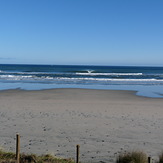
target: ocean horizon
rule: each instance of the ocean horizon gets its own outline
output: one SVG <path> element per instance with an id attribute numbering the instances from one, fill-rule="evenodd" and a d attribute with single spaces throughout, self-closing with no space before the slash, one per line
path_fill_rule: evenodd
<path id="1" fill-rule="evenodd" d="M 138 96 L 142 96 L 158 98 L 163 98 L 163 67 L 137 66 L 105 66 L 83 65 L 50 65 L 16 64 L 0 64 L 0 90 L 14 89 L 35 90 L 49 89 L 58 88 L 78 88 L 93 89 L 116 90 L 127 90 L 136 91 Z"/>

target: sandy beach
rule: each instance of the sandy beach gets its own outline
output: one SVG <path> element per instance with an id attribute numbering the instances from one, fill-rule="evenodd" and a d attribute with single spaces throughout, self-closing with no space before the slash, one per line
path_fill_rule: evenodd
<path id="1" fill-rule="evenodd" d="M 0 146 L 6 150 L 11 151 L 15 151 L 15 137 L 16 133 L 20 133 L 21 137 L 21 152 L 43 154 L 48 153 L 53 154 L 59 157 L 68 158 L 75 158 L 75 153 L 76 145 L 80 143 L 80 158 L 81 162 L 109 162 L 107 161 L 113 162 L 115 159 L 117 154 L 123 151 L 139 150 L 143 151 L 153 158 L 157 158 L 158 154 L 163 150 L 163 99 L 149 98 L 137 96 L 134 94 L 137 92 L 129 91 L 94 90 L 82 89 L 58 89 L 34 91 L 27 91 L 16 89 L 18 90 L 10 90 L 0 91 Z"/>

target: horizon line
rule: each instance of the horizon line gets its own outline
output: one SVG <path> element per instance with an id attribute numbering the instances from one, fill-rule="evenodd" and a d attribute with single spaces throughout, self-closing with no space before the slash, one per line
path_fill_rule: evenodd
<path id="1" fill-rule="evenodd" d="M 101 66 L 106 67 L 163 67 L 163 66 L 159 65 L 118 65 L 114 64 L 116 65 L 111 64 L 105 65 L 107 64 L 47 64 L 39 63 L 41 64 L 35 63 L 0 63 L 0 65 L 35 65 L 50 66 L 98 66 L 103 67 Z"/>

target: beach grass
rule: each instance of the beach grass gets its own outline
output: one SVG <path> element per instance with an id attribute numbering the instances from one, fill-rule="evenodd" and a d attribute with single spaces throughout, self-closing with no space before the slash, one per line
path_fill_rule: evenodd
<path id="1" fill-rule="evenodd" d="M 121 154 L 117 157 L 116 163 L 147 163 L 147 155 L 145 153 L 137 151 L 132 151 L 134 152 L 129 152 Z"/>
<path id="2" fill-rule="evenodd" d="M 21 154 L 20 157 L 20 163 L 73 163 L 75 162 L 71 159 L 64 159 L 53 156 L 49 154 L 39 156 L 35 154 Z M 15 154 L 16 153 L 9 152 L 3 151 L 5 150 L 0 149 L 0 163 L 16 163 Z"/>
<path id="3" fill-rule="evenodd" d="M 163 163 L 163 152 L 159 155 L 159 159 L 158 163 Z"/>

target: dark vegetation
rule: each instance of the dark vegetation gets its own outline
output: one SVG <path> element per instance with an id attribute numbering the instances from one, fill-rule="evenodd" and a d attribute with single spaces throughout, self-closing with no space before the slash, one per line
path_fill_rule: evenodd
<path id="1" fill-rule="evenodd" d="M 38 156 L 34 154 L 28 154 L 30 155 L 25 154 L 21 154 L 20 157 L 20 163 L 73 163 L 75 162 L 71 159 L 64 159 L 58 158 L 54 156 L 50 155 L 49 154 L 45 155 Z M 16 163 L 16 161 L 15 157 L 16 157 L 15 153 L 10 152 L 6 152 L 2 150 L 0 150 L 0 163 Z"/>

